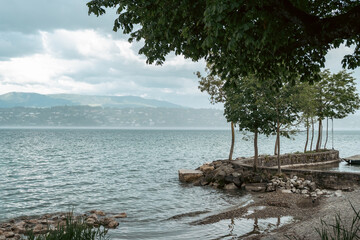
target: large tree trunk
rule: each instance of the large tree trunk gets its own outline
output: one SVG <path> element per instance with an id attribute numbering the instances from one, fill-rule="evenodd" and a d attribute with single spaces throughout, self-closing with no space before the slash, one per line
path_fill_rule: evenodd
<path id="1" fill-rule="evenodd" d="M 310 128 L 309 123 L 309 119 L 307 116 L 306 123 L 306 129 L 307 133 L 306 137 L 306 141 L 304 149 L 304 154 L 307 150 L 307 148 L 309 137 L 309 126 Z"/>
<path id="2" fill-rule="evenodd" d="M 232 157 L 234 148 L 235 138 L 234 124 L 235 123 L 231 122 L 231 127 L 232 139 L 230 151 L 229 156 L 229 160 L 232 160 Z"/>
<path id="3" fill-rule="evenodd" d="M 310 151 L 312 151 L 313 142 L 314 136 L 314 122 L 313 118 L 311 118 L 312 124 L 312 136 L 311 140 Z"/>
<path id="4" fill-rule="evenodd" d="M 277 151 L 278 149 L 277 153 L 278 169 L 278 174 L 281 174 L 281 170 L 280 155 L 280 123 L 278 118 L 277 123 Z"/>
<path id="5" fill-rule="evenodd" d="M 254 135 L 254 164 L 253 168 L 254 166 L 254 171 L 257 171 L 258 155 L 258 132 L 259 131 L 255 130 Z"/>
<path id="6" fill-rule="evenodd" d="M 326 147 L 328 140 L 328 124 L 329 126 L 328 122 L 329 124 L 328 118 L 327 116 L 326 129 L 326 138 L 324 146 L 324 149 L 326 149 Z"/>
<path id="7" fill-rule="evenodd" d="M 322 131 L 322 120 L 323 119 L 319 118 L 318 136 L 316 147 L 316 152 L 317 152 L 321 149 L 321 145 Z"/>

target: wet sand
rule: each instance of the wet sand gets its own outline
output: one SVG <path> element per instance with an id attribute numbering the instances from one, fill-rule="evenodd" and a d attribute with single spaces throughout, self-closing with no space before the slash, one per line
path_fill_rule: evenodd
<path id="1" fill-rule="evenodd" d="M 249 234 L 238 239 L 247 239 L 251 240 L 260 239 L 272 240 L 283 239 L 321 239 L 315 228 L 321 228 L 321 218 L 328 223 L 334 223 L 334 218 L 337 213 L 340 213 L 343 220 L 347 222 L 351 221 L 354 215 L 354 212 L 351 207 L 350 202 L 352 203 L 356 210 L 360 210 L 360 187 L 350 192 L 341 192 L 341 196 L 336 196 L 332 190 L 328 194 L 320 197 L 314 201 L 309 197 L 305 195 L 298 194 L 277 192 L 261 193 L 252 193 L 254 201 L 245 207 L 239 208 L 213 215 L 207 217 L 193 222 L 190 224 L 198 225 L 215 223 L 225 219 L 230 219 L 245 218 L 257 220 L 257 219 L 276 218 L 290 216 L 294 219 L 288 224 L 282 225 L 269 232 L 254 234 Z"/>

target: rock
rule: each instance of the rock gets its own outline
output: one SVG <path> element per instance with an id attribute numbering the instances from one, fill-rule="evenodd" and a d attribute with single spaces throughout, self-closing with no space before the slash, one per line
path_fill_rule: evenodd
<path id="1" fill-rule="evenodd" d="M 5 240 L 7 238 L 3 235 L 0 235 L 0 240 Z"/>
<path id="2" fill-rule="evenodd" d="M 98 218 L 96 214 L 95 213 L 91 214 L 88 218 L 91 218 L 95 220 L 96 222 L 98 219 Z"/>
<path id="3" fill-rule="evenodd" d="M 315 198 L 317 198 L 318 194 L 315 192 L 311 192 L 310 195 L 310 197 Z"/>
<path id="4" fill-rule="evenodd" d="M 233 182 L 236 186 L 240 187 L 242 182 L 241 181 L 239 177 L 234 177 Z"/>
<path id="5" fill-rule="evenodd" d="M 242 174 L 238 172 L 233 172 L 232 175 L 234 178 L 239 178 Z"/>
<path id="6" fill-rule="evenodd" d="M 4 232 L 5 239 L 6 238 L 11 238 L 15 236 L 15 233 L 11 231 L 7 231 L 9 232 Z"/>
<path id="7" fill-rule="evenodd" d="M 100 223 L 102 225 L 105 227 L 110 228 L 115 228 L 120 224 L 113 218 L 105 218 L 101 220 Z"/>
<path id="8" fill-rule="evenodd" d="M 264 192 L 266 188 L 266 185 L 262 184 L 246 184 L 245 186 L 245 190 L 255 192 Z"/>
<path id="9" fill-rule="evenodd" d="M 119 213 L 119 214 L 112 216 L 115 218 L 126 218 L 127 216 L 127 215 L 124 211 L 123 213 Z"/>
<path id="10" fill-rule="evenodd" d="M 229 175 L 225 176 L 224 180 L 226 184 L 227 183 L 233 183 L 234 177 L 232 175 Z"/>
<path id="11" fill-rule="evenodd" d="M 265 190 L 267 192 L 271 192 L 276 190 L 276 188 L 274 184 L 272 183 L 268 183 Z"/>
<path id="12" fill-rule="evenodd" d="M 237 189 L 237 186 L 233 183 L 228 183 L 230 184 L 226 184 L 224 187 L 225 190 L 233 190 Z"/>
<path id="13" fill-rule="evenodd" d="M 106 215 L 104 211 L 98 210 L 93 210 L 89 212 L 100 216 L 105 216 Z"/>
<path id="14" fill-rule="evenodd" d="M 302 189 L 300 193 L 303 194 L 308 194 L 308 190 L 304 189 L 303 191 Z"/>
<path id="15" fill-rule="evenodd" d="M 114 221 L 110 221 L 107 226 L 108 228 L 112 228 L 112 229 L 116 228 L 119 224 L 117 221 L 113 220 Z"/>
<path id="16" fill-rule="evenodd" d="M 207 185 L 210 183 L 204 178 L 202 178 L 200 182 L 200 185 L 203 186 Z"/>
<path id="17" fill-rule="evenodd" d="M 309 186 L 309 185 L 311 182 L 312 181 L 306 180 L 305 179 L 304 184 L 305 186 Z"/>
<path id="18" fill-rule="evenodd" d="M 292 193 L 292 191 L 288 189 L 284 189 L 280 191 L 283 193 Z"/>
<path id="19" fill-rule="evenodd" d="M 315 191 L 316 189 L 316 183 L 315 182 L 311 182 L 308 186 L 310 187 L 308 188 L 312 191 Z"/>
<path id="20" fill-rule="evenodd" d="M 317 191 L 316 194 L 319 195 L 323 195 L 324 194 L 323 191 Z"/>
<path id="21" fill-rule="evenodd" d="M 85 223 L 91 226 L 95 225 L 96 221 L 96 220 L 92 218 L 87 218 L 89 219 L 86 219 Z"/>
<path id="22" fill-rule="evenodd" d="M 181 169 L 178 171 L 179 175 L 179 180 L 182 182 L 190 183 L 195 181 L 203 176 L 203 172 L 198 170 Z"/>
<path id="23" fill-rule="evenodd" d="M 341 197 L 342 195 L 342 191 L 340 190 L 336 190 L 338 191 L 335 191 L 334 195 L 337 197 Z"/>
<path id="24" fill-rule="evenodd" d="M 33 224 L 37 224 L 37 219 L 31 219 L 27 221 L 28 223 Z"/>
<path id="25" fill-rule="evenodd" d="M 292 180 L 293 179 L 295 181 L 299 178 L 297 176 L 293 176 Z"/>
<path id="26" fill-rule="evenodd" d="M 42 224 L 38 224 L 34 227 L 33 231 L 35 234 L 39 234 L 47 232 L 46 231 L 46 230 Z"/>
<path id="27" fill-rule="evenodd" d="M 214 166 L 210 166 L 209 164 L 202 164 L 204 165 L 200 166 L 200 171 L 204 172 L 205 173 L 211 171 L 213 171 L 215 169 Z"/>

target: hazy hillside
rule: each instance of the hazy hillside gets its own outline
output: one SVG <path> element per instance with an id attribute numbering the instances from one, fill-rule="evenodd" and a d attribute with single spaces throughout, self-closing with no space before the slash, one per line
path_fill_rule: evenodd
<path id="1" fill-rule="evenodd" d="M 161 108 L 181 108 L 181 106 L 168 102 L 151 99 L 145 99 L 140 97 L 130 96 L 97 96 L 85 95 L 63 94 L 59 94 L 45 95 L 34 93 L 23 93 L 14 92 L 0 95 L 0 108 L 23 107 L 44 107 L 67 106 L 77 106 L 81 105 L 92 106 L 111 107 L 122 108 L 136 108 L 140 107 Z"/>
<path id="2" fill-rule="evenodd" d="M 0 126 L 5 127 L 23 126 L 54 127 L 80 126 L 87 127 L 149 127 L 153 128 L 160 127 L 178 127 L 201 128 L 227 128 L 228 126 L 221 110 L 203 109 L 169 108 L 109 108 L 82 106 L 59 106 L 61 107 L 43 108 L 24 108 L 20 107 L 14 108 L 0 108 Z"/>

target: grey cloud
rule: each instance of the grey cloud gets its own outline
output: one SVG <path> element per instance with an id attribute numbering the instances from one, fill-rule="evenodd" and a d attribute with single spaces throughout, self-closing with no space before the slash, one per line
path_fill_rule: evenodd
<path id="1" fill-rule="evenodd" d="M 109 9 L 106 15 L 99 17 L 92 15 L 88 16 L 88 9 L 86 5 L 88 0 L 25 0 L 9 0 L 11 1 L 6 1 L 0 9 L 0 31 L 23 32 L 29 33 L 39 31 L 37 30 L 68 29 L 82 29 L 86 28 L 101 29 L 107 32 L 112 32 L 113 23 L 116 16 L 114 9 Z M 115 34 L 119 37 L 123 38 L 122 34 Z"/>
<path id="2" fill-rule="evenodd" d="M 16 57 L 33 54 L 42 51 L 42 47 L 41 38 L 39 34 L 25 34 L 18 32 L 0 32 L 0 54 L 3 60 L 5 60 L 12 57 Z"/>

